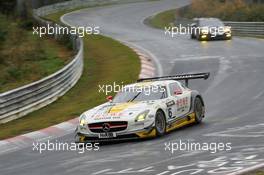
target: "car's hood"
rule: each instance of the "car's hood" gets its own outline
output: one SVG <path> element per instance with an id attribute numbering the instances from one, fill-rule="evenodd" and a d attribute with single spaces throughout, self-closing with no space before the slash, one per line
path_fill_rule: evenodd
<path id="1" fill-rule="evenodd" d="M 141 102 L 131 102 L 127 103 L 106 103 L 92 109 L 84 113 L 85 114 L 85 118 L 88 123 L 93 123 L 97 122 L 110 121 L 114 120 L 117 121 L 125 121 L 130 119 L 134 119 L 136 116 L 145 111 L 148 110 L 153 103 Z"/>

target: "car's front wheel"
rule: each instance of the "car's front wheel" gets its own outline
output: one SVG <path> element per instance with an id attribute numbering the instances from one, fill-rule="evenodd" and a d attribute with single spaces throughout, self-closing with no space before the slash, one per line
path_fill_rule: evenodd
<path id="1" fill-rule="evenodd" d="M 158 137 L 164 135 L 166 132 L 166 119 L 164 113 L 160 110 L 158 110 L 155 117 L 155 124 L 156 134 Z"/>
<path id="2" fill-rule="evenodd" d="M 195 117 L 195 121 L 197 124 L 202 122 L 202 120 L 204 116 L 204 106 L 201 99 L 202 98 L 196 97 L 194 103 L 194 109 Z"/>
<path id="3" fill-rule="evenodd" d="M 76 132 L 74 137 L 75 143 L 80 143 L 81 142 L 81 138 Z"/>
<path id="4" fill-rule="evenodd" d="M 191 39 L 195 39 L 196 38 L 194 34 L 191 34 L 190 37 Z"/>

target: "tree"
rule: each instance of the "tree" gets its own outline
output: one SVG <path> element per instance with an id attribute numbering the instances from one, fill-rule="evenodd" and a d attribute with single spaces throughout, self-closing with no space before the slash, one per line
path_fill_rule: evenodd
<path id="1" fill-rule="evenodd" d="M 9 15 L 13 13 L 14 13 L 16 5 L 16 0 L 0 0 L 0 12 L 4 14 Z"/>

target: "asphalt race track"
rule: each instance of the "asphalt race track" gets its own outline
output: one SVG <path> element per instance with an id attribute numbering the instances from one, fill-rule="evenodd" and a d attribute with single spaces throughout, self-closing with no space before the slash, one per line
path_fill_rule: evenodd
<path id="1" fill-rule="evenodd" d="M 159 1 L 108 6 L 86 9 L 66 15 L 63 19 L 68 23 L 81 26 L 90 25 L 99 26 L 103 34 L 136 46 L 151 54 L 155 58 L 159 75 L 170 75 L 188 72 L 211 72 L 211 77 L 207 80 L 195 80 L 190 82 L 190 87 L 201 91 L 205 99 L 207 112 L 206 117 L 201 125 L 195 125 L 179 129 L 161 138 L 142 141 L 125 142 L 100 146 L 100 151 L 85 152 L 83 155 L 73 151 L 60 151 L 56 152 L 48 151 L 41 154 L 29 147 L 7 154 L 0 155 L 0 175 L 15 174 L 23 175 L 52 174 L 68 175 L 123 174 L 133 175 L 144 174 L 166 175 L 187 174 L 226 174 L 238 171 L 264 162 L 264 118 L 263 114 L 264 100 L 264 40 L 249 38 L 234 37 L 232 41 L 221 41 L 199 42 L 184 35 L 173 37 L 164 34 L 164 31 L 151 28 L 143 23 L 144 19 L 158 12 L 185 5 L 189 2 L 185 0 L 163 0 Z M 181 139 L 186 142 L 211 143 L 232 143 L 232 150 L 213 153 L 209 151 L 172 151 L 165 147 L 165 144 L 179 143 Z M 73 141 L 73 133 L 57 140 L 69 142 Z"/>

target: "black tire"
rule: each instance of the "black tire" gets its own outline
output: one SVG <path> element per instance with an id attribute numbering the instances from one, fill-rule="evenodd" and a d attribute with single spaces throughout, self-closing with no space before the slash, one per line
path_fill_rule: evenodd
<path id="1" fill-rule="evenodd" d="M 203 41 L 203 39 L 199 36 L 198 36 L 195 38 L 199 41 Z"/>
<path id="2" fill-rule="evenodd" d="M 94 142 L 84 141 L 85 140 L 81 139 L 81 136 L 76 133 L 74 138 L 75 140 L 75 144 L 79 147 L 77 148 L 82 148 L 88 144 L 92 143 Z"/>
<path id="3" fill-rule="evenodd" d="M 158 110 L 155 117 L 155 124 L 156 136 L 158 137 L 163 136 L 166 132 L 166 119 L 164 113 L 160 110 Z"/>
<path id="4" fill-rule="evenodd" d="M 75 143 L 80 143 L 81 142 L 80 137 L 76 132 L 74 137 Z"/>
<path id="5" fill-rule="evenodd" d="M 204 118 L 204 106 L 200 97 L 196 97 L 194 103 L 194 109 L 195 117 L 195 121 L 197 124 L 201 123 L 203 118 Z"/>

